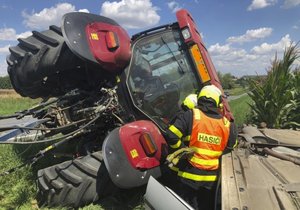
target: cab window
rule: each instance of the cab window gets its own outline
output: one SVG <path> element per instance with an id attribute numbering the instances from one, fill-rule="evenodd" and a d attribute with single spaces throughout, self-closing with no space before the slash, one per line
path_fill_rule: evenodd
<path id="1" fill-rule="evenodd" d="M 136 42 L 133 47 L 133 55 L 129 69 L 129 72 L 127 82 L 134 105 L 163 128 L 168 125 L 170 120 L 180 108 L 181 102 L 188 94 L 193 93 L 200 88 L 199 87 L 194 71 L 192 71 L 192 66 L 188 58 L 186 48 L 181 39 L 179 32 L 172 30 L 141 39 Z"/>

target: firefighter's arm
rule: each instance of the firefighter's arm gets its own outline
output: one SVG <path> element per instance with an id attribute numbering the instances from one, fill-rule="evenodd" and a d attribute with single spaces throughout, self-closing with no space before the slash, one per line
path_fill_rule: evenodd
<path id="1" fill-rule="evenodd" d="M 178 115 L 177 116 L 169 127 L 166 132 L 166 139 L 169 146 L 174 150 L 176 150 L 184 147 L 183 138 L 187 136 L 188 132 L 188 123 L 186 118 L 187 118 L 188 113 L 184 113 L 183 115 L 182 113 Z M 191 112 L 190 110 L 186 112 Z"/>
<path id="2" fill-rule="evenodd" d="M 182 131 L 173 124 L 171 125 L 170 125 L 167 131 L 167 142 L 170 147 L 175 150 L 176 150 L 183 147 L 184 146 L 182 140 L 182 135 L 183 137 Z"/>
<path id="3" fill-rule="evenodd" d="M 226 153 L 230 152 L 231 151 L 236 147 L 237 147 L 238 143 L 237 138 L 237 130 L 235 125 L 232 121 L 230 124 L 230 130 L 229 137 L 226 149 L 224 150 L 223 154 Z"/>

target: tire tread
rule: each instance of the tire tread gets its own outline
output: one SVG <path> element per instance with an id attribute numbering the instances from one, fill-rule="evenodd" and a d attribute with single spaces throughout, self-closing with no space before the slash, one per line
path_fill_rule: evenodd
<path id="1" fill-rule="evenodd" d="M 99 198 L 96 190 L 97 180 L 97 172 L 101 166 L 102 160 L 101 153 L 100 151 L 74 160 L 70 160 L 38 171 L 38 175 L 37 184 L 39 192 L 39 204 L 42 206 L 56 207 L 57 206 L 66 206 L 76 208 L 83 206 L 89 203 L 95 202 Z"/>

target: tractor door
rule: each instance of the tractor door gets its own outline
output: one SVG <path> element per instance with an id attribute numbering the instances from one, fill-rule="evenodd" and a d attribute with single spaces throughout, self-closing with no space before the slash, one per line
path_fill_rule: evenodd
<path id="1" fill-rule="evenodd" d="M 169 25 L 171 26 L 162 27 L 160 31 L 152 33 L 151 35 L 143 36 L 135 41 L 132 47 L 132 56 L 130 64 L 126 71 L 127 75 L 126 82 L 127 87 L 134 106 L 137 109 L 157 124 L 160 128 L 165 129 L 171 119 L 180 108 L 181 103 L 188 94 L 193 93 L 200 89 L 201 85 L 200 81 L 194 69 L 193 64 L 190 59 L 188 48 L 183 41 L 182 36 L 177 25 Z"/>

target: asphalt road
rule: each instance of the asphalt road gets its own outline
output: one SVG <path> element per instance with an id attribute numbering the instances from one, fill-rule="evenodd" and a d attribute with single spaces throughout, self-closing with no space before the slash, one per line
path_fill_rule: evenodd
<path id="1" fill-rule="evenodd" d="M 233 96 L 231 96 L 227 97 L 227 100 L 230 101 L 235 100 L 245 95 L 247 95 L 247 93 L 242 93 L 244 94 Z"/>

